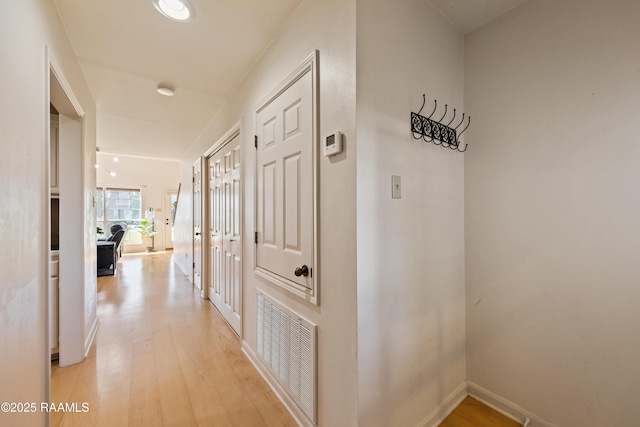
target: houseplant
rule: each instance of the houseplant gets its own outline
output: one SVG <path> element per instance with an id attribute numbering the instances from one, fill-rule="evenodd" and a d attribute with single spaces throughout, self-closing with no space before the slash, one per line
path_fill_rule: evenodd
<path id="1" fill-rule="evenodd" d="M 140 233 L 142 237 L 151 242 L 151 245 L 146 247 L 147 252 L 150 252 L 154 250 L 154 236 L 157 232 L 154 229 L 154 223 L 146 219 L 142 219 L 138 225 L 131 227 Z"/>

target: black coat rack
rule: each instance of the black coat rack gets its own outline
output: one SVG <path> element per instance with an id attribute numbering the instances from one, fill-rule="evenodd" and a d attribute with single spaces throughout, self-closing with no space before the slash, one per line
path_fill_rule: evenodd
<path id="1" fill-rule="evenodd" d="M 465 114 L 463 113 L 460 121 L 454 128 L 450 127 L 456 119 L 456 109 L 453 109 L 453 115 L 448 123 L 444 124 L 448 111 L 448 105 L 445 104 L 444 113 L 439 121 L 432 119 L 437 109 L 437 100 L 434 100 L 434 108 L 431 114 L 427 117 L 420 115 L 426 103 L 426 95 L 423 95 L 423 105 L 418 113 L 411 113 L 411 129 L 414 139 L 422 139 L 426 142 L 432 142 L 436 145 L 440 145 L 447 148 L 461 152 L 466 151 L 468 144 L 465 144 L 463 149 L 460 149 L 460 137 L 470 125 L 471 116 L 467 116 L 467 124 L 458 134 L 457 131 L 465 121 Z"/>

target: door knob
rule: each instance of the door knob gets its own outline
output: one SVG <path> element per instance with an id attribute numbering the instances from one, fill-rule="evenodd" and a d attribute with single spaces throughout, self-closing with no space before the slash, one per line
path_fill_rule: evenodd
<path id="1" fill-rule="evenodd" d="M 294 274 L 298 277 L 303 276 L 307 277 L 309 274 L 309 268 L 305 265 L 301 266 L 303 267 L 299 267 L 295 269 Z"/>

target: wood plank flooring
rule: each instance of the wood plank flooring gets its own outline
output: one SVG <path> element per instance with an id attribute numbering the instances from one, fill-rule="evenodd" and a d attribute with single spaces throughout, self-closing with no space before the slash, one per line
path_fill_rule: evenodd
<path id="1" fill-rule="evenodd" d="M 467 397 L 440 425 L 439 427 L 517 427 L 521 425 L 518 423 L 479 402 L 471 397 Z"/>
<path id="2" fill-rule="evenodd" d="M 51 396 L 53 402 L 88 402 L 90 411 L 84 413 L 51 413 L 51 426 L 155 426 L 286 426 L 297 425 L 240 349 L 240 342 L 208 300 L 202 300 L 171 259 L 172 253 L 126 255 L 120 260 L 116 276 L 98 277 L 98 313 L 100 327 L 88 357 L 83 363 L 63 368 L 52 365 Z"/>
<path id="3" fill-rule="evenodd" d="M 98 278 L 98 314 L 101 324 L 88 357 L 83 363 L 63 368 L 58 367 L 57 362 L 52 365 L 51 396 L 53 402 L 89 404 L 89 412 L 51 413 L 51 426 L 98 426 L 102 427 L 137 426 L 227 426 L 292 427 L 297 425 L 240 349 L 240 341 L 209 302 L 201 298 L 171 260 L 172 253 L 124 255 L 119 264 L 117 275 Z M 439 427 L 515 427 L 520 425 L 468 396 Z"/>

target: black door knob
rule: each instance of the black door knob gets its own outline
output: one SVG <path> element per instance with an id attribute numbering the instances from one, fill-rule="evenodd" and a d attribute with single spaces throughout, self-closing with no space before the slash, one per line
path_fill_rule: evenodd
<path id="1" fill-rule="evenodd" d="M 294 274 L 298 277 L 303 276 L 307 277 L 309 274 L 309 268 L 305 265 L 301 266 L 303 267 L 299 267 L 295 269 Z"/>

